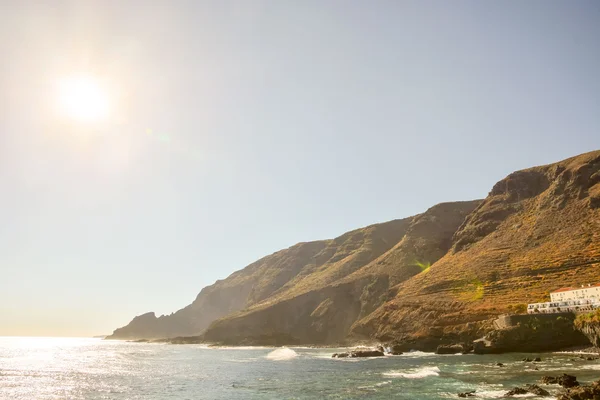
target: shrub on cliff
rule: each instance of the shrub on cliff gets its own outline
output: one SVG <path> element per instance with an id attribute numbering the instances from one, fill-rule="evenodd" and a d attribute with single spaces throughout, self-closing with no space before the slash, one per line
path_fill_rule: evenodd
<path id="1" fill-rule="evenodd" d="M 584 324 L 589 323 L 600 323 L 600 309 L 596 309 L 596 310 L 590 313 L 578 315 L 574 321 L 575 327 L 579 329 L 583 327 Z"/>

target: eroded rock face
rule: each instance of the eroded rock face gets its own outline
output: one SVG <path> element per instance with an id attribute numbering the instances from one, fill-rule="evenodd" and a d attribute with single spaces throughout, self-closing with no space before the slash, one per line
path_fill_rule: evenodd
<path id="1" fill-rule="evenodd" d="M 277 301 L 260 303 L 242 312 L 214 322 L 205 333 L 206 340 L 237 344 L 241 343 L 264 344 L 260 339 L 265 332 L 285 334 L 295 338 L 296 343 L 315 344 L 344 344 L 356 321 L 366 317 L 392 295 L 390 286 L 426 270 L 429 263 L 438 259 L 448 250 L 453 233 L 467 214 L 477 206 L 478 201 L 438 204 L 426 212 L 413 218 L 408 225 L 404 235 L 395 243 L 387 241 L 389 249 L 382 254 L 372 254 L 367 257 L 364 265 L 359 265 L 348 257 L 338 260 L 354 267 L 345 275 L 339 270 L 339 280 L 329 285 L 323 285 L 320 275 L 331 277 L 335 271 L 334 265 L 315 274 L 315 280 L 309 275 L 278 295 Z M 312 284 L 304 285 L 308 281 Z"/>
<path id="2" fill-rule="evenodd" d="M 575 323 L 575 327 L 582 333 L 586 336 L 592 345 L 597 348 L 600 347 L 600 322 L 594 321 L 586 321 L 581 318 L 578 318 Z"/>
<path id="3" fill-rule="evenodd" d="M 486 335 L 483 340 L 479 340 L 474 343 L 474 352 L 478 354 L 487 354 L 511 352 L 531 352 L 555 350 L 588 344 L 587 338 L 573 327 L 574 315 L 570 314 L 552 315 L 548 314 L 541 316 L 532 315 L 517 326 L 505 329 L 493 330 Z M 527 359 L 529 363 L 533 359 Z"/>

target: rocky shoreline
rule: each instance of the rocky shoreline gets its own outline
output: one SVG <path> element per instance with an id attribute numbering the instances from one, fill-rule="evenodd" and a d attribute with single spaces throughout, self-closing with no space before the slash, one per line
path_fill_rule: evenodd
<path id="1" fill-rule="evenodd" d="M 470 353 L 481 354 L 523 353 L 563 351 L 573 351 L 592 354 L 600 354 L 600 349 L 592 345 L 599 343 L 598 336 L 600 329 L 597 323 L 588 319 L 583 323 L 572 314 L 526 315 L 503 315 L 493 321 L 496 328 L 488 331 L 484 336 L 474 340 L 467 335 L 461 336 L 425 336 L 417 339 L 410 337 L 403 340 L 376 343 L 363 341 L 354 342 L 354 346 L 379 349 L 382 354 L 399 354 L 414 350 L 433 352 L 437 354 L 466 354 Z M 252 342 L 236 343 L 207 341 L 203 335 L 152 339 L 135 339 L 130 342 L 145 343 L 193 344 L 205 344 L 211 346 L 262 346 L 269 345 L 277 347 L 282 345 L 293 346 L 307 346 L 317 348 L 352 347 L 351 343 L 312 344 L 308 343 L 282 343 Z"/>

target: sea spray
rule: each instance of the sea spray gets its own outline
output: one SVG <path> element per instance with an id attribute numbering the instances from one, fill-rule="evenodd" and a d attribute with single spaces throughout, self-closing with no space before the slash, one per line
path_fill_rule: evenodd
<path id="1" fill-rule="evenodd" d="M 410 379 L 419 379 L 434 376 L 439 376 L 440 369 L 437 367 L 426 367 L 415 370 L 414 372 L 409 372 L 391 371 L 383 373 L 384 376 L 391 377 L 398 377 Z"/>
<path id="2" fill-rule="evenodd" d="M 284 347 L 283 348 L 279 348 L 269 353 L 265 358 L 270 359 L 268 360 L 279 361 L 290 360 L 297 357 L 298 355 L 294 350 Z"/>

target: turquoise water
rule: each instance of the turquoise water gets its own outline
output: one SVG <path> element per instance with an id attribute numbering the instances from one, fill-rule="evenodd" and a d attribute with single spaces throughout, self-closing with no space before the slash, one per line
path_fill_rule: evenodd
<path id="1" fill-rule="evenodd" d="M 367 359 L 332 359 L 330 355 L 340 349 L 209 348 L 199 345 L 177 345 L 132 343 L 91 339 L 49 338 L 0 338 L 0 399 L 149 399 L 153 400 L 214 399 L 434 399 L 457 398 L 457 392 L 476 390 L 479 398 L 501 398 L 506 391 L 516 385 L 534 383 L 543 375 L 556 375 L 564 372 L 575 374 L 582 383 L 600 378 L 600 362 L 576 360 L 573 354 L 541 354 L 543 363 L 523 363 L 521 358 L 534 357 L 538 354 L 481 355 L 458 355 L 438 356 L 430 353 L 414 352 L 399 356 Z M 554 394 L 558 387 L 543 386 Z M 506 363 L 505 367 L 494 366 L 496 362 Z"/>

